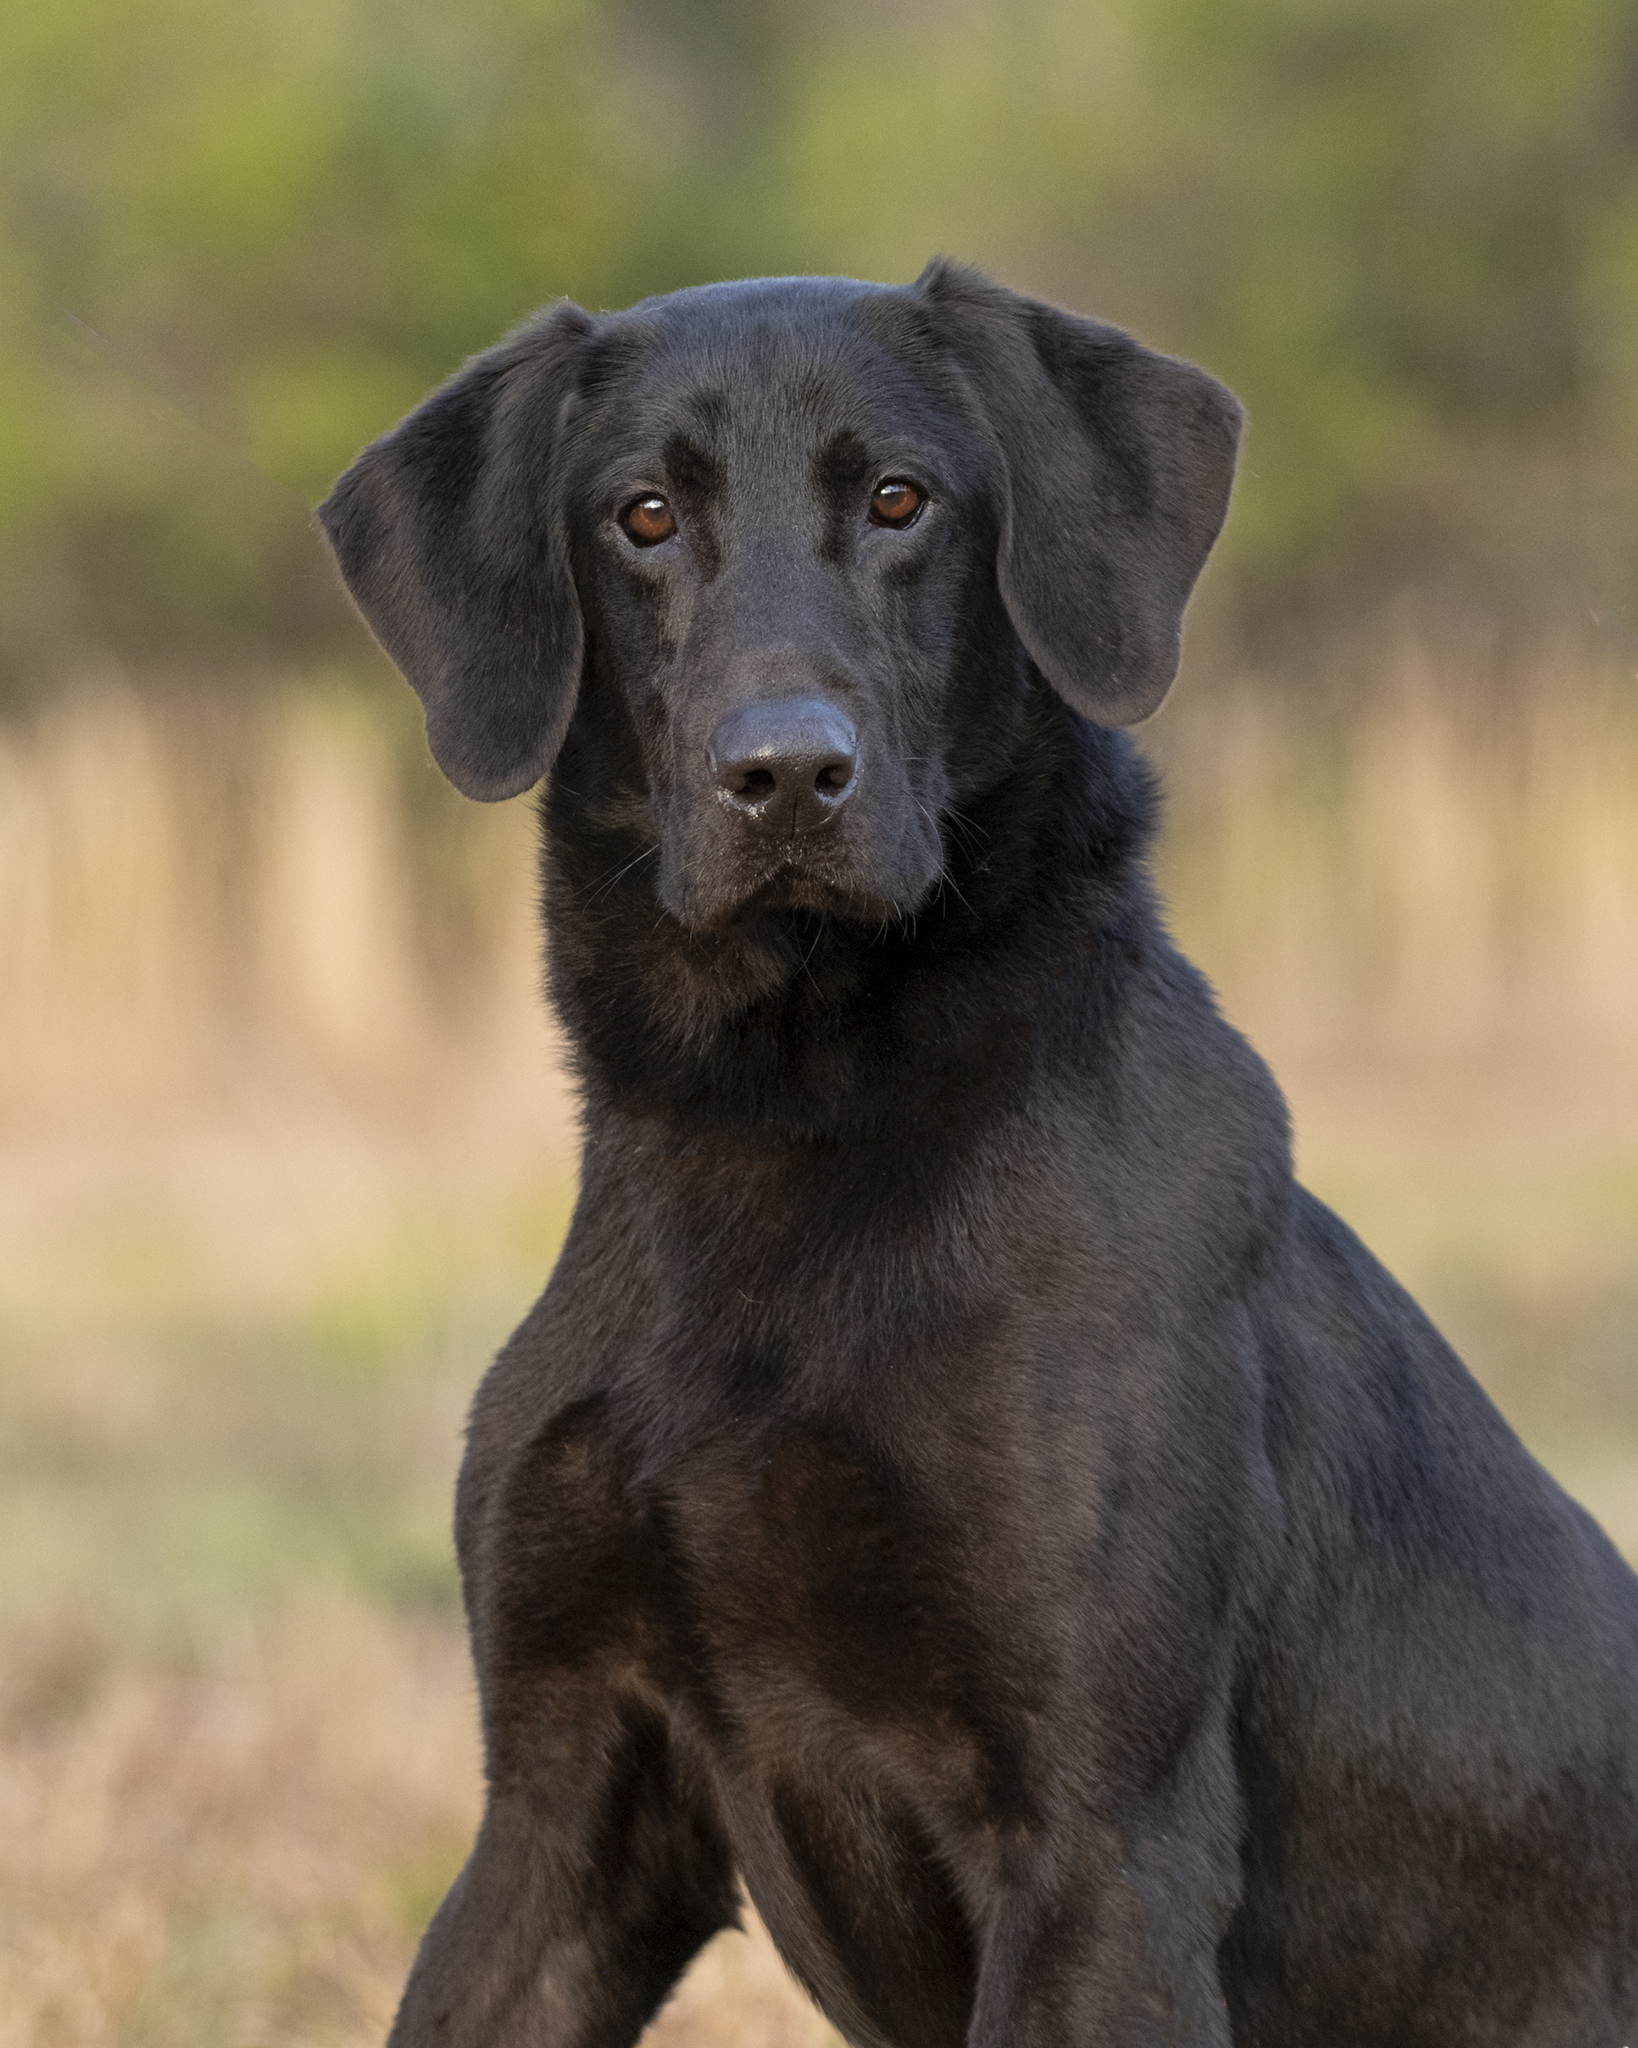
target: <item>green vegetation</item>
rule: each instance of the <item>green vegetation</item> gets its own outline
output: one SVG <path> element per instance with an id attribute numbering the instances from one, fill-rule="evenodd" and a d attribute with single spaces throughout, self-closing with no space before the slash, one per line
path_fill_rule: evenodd
<path id="1" fill-rule="evenodd" d="M 714 276 L 819 268 L 904 280 L 941 249 L 1201 358 L 1243 392 L 1254 420 L 1242 490 L 1215 590 L 1218 623 L 1245 644 L 1290 654 L 1295 620 L 1328 641 L 1392 604 L 1465 610 L 1527 637 L 1631 626 L 1638 549 L 1638 36 L 1622 0 L 1333 0 L 1108 0 L 822 0 L 798 10 L 778 0 L 493 0 L 453 10 L 429 0 L 67 0 L 0 20 L 0 618 L 0 664 L 13 692 L 112 656 L 138 668 L 358 644 L 302 515 L 341 465 L 465 355 L 556 294 L 599 308 Z"/>

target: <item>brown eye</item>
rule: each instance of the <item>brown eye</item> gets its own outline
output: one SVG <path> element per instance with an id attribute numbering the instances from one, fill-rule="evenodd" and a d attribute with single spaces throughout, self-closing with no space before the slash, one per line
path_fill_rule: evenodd
<path id="1" fill-rule="evenodd" d="M 880 484 L 872 495 L 869 516 L 872 523 L 903 529 L 914 520 L 925 502 L 925 495 L 918 487 L 904 480 L 894 479 Z"/>
<path id="2" fill-rule="evenodd" d="M 621 516 L 621 523 L 626 533 L 637 546 L 650 547 L 669 539 L 677 530 L 675 518 L 667 500 L 656 493 L 642 496 L 627 508 Z"/>

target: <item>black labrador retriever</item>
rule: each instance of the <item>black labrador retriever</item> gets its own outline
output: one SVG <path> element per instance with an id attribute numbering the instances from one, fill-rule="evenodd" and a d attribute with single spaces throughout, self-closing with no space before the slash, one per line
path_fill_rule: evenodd
<path id="1" fill-rule="evenodd" d="M 909 289 L 803 277 L 689 290 L 598 319 L 564 304 L 470 363 L 344 475 L 320 515 L 362 613 L 422 697 L 435 757 L 470 796 L 505 798 L 542 779 L 550 978 L 584 1094 L 583 1190 L 557 1271 L 476 1396 L 456 1528 L 482 1705 L 489 1801 L 475 1849 L 421 1944 L 392 2039 L 403 2048 L 611 2048 L 632 2042 L 745 1885 L 794 1973 L 859 2048 L 1242 2043 L 1242 2048 L 1619 2048 L 1638 2041 L 1638 1584 L 1597 1528 L 1533 1463 L 1429 1323 L 1341 1224 L 1293 1182 L 1281 1096 L 1162 930 L 1145 864 L 1156 795 L 1123 726 L 1154 710 L 1176 669 L 1182 608 L 1226 512 L 1240 413 L 1213 379 L 1130 339 L 938 263 Z"/>

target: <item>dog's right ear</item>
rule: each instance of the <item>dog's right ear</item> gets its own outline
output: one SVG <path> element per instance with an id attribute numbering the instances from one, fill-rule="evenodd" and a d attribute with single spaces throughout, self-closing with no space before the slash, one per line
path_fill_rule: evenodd
<path id="1" fill-rule="evenodd" d="M 372 631 L 423 701 L 430 750 L 451 782 L 468 796 L 492 802 L 519 794 L 546 774 L 562 742 L 577 695 L 583 641 L 581 617 L 570 571 L 553 459 L 592 319 L 566 303 L 476 358 L 356 460 L 316 511 L 350 593 Z"/>

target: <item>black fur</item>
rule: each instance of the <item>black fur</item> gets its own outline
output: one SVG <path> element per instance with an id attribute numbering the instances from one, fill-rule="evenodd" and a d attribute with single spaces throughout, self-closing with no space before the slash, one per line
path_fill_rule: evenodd
<path id="1" fill-rule="evenodd" d="M 434 751 L 464 789 L 501 796 L 553 767 L 543 801 L 551 987 L 574 1046 L 586 1109 L 582 1193 L 558 1270 L 476 1397 L 456 1519 L 490 1777 L 479 1843 L 424 1940 L 392 2038 L 402 2048 L 613 2048 L 632 2040 L 745 1884 L 792 1967 L 851 2042 L 913 2048 L 1240 2043 L 1242 2048 L 1622 2048 L 1638 2023 L 1638 1585 L 1594 1525 L 1534 1465 L 1434 1330 L 1341 1224 L 1293 1183 L 1280 1095 L 1162 931 L 1145 871 L 1153 785 L 1117 722 L 1152 710 L 1175 667 L 1178 618 L 1226 506 L 1238 411 L 1212 380 L 1115 334 L 939 266 L 909 290 L 793 279 L 683 293 L 600 320 L 562 309 L 478 360 L 349 471 L 321 515 L 361 608 L 425 699 Z M 717 719 L 752 702 L 820 697 L 858 728 L 859 783 L 834 829 L 769 841 L 714 801 L 705 748 Z M 927 492 L 922 517 L 901 533 L 867 521 L 874 486 L 903 476 Z M 670 500 L 677 538 L 639 549 L 619 515 L 644 492 Z"/>

